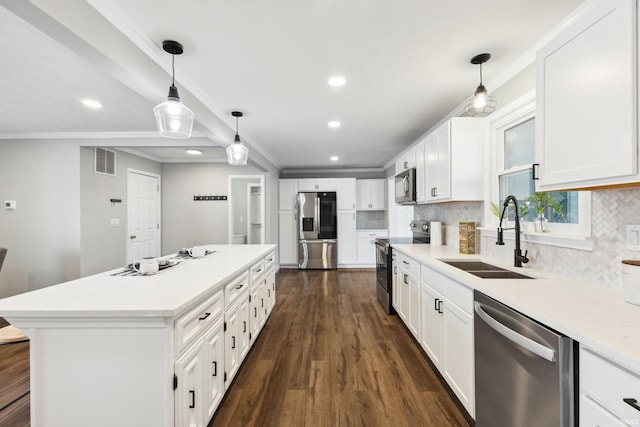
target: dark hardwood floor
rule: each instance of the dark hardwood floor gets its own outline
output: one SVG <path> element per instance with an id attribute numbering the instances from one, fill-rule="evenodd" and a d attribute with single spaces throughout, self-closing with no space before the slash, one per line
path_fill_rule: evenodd
<path id="1" fill-rule="evenodd" d="M 469 424 L 398 317 L 385 314 L 375 297 L 375 274 L 373 270 L 301 271 L 297 270 L 280 270 L 277 281 L 277 302 L 269 320 L 246 360 L 221 406 L 209 426 L 440 426 L 465 426 Z"/>
<path id="2" fill-rule="evenodd" d="M 29 342 L 20 342 L 22 343 L 6 344 L 0 345 L 0 427 L 27 427 L 30 425 L 29 372 Z M 0 318 L 0 322 L 5 323 L 3 319 Z"/>

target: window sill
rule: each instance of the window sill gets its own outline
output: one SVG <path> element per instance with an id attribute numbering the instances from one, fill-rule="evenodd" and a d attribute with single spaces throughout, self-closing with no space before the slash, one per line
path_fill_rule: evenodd
<path id="1" fill-rule="evenodd" d="M 544 245 L 562 247 L 586 251 L 593 251 L 594 242 L 590 237 L 580 236 L 562 235 L 554 233 L 521 232 L 521 242 L 532 243 Z M 484 237 L 497 239 L 497 229 L 490 227 L 478 227 Z M 504 240 L 515 240 L 514 230 L 504 230 Z"/>

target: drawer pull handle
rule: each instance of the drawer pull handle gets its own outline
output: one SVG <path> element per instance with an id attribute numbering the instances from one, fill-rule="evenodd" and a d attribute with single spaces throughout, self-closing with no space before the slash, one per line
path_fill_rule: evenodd
<path id="1" fill-rule="evenodd" d="M 217 361 L 213 361 L 212 364 L 213 362 L 213 368 L 214 370 L 212 376 L 217 376 Z"/>
<path id="2" fill-rule="evenodd" d="M 241 289 L 244 285 L 244 283 L 241 284 L 235 287 L 236 291 L 237 290 Z"/>
<path id="3" fill-rule="evenodd" d="M 272 262 L 273 260 L 273 258 L 268 259 L 269 262 Z"/>
<path id="4" fill-rule="evenodd" d="M 407 265 L 411 264 L 410 263 L 404 260 L 402 262 Z"/>
<path id="5" fill-rule="evenodd" d="M 260 268 L 256 270 L 256 273 L 258 273 L 262 271 L 262 269 Z"/>
<path id="6" fill-rule="evenodd" d="M 210 312 L 206 312 L 204 316 L 199 318 L 200 321 L 202 321 L 208 318 L 211 314 Z"/>
<path id="7" fill-rule="evenodd" d="M 623 401 L 627 404 L 631 406 L 635 409 L 639 411 L 640 411 L 640 406 L 635 398 L 623 398 Z"/>
<path id="8" fill-rule="evenodd" d="M 189 392 L 191 396 L 191 404 L 189 406 L 190 410 L 191 409 L 195 408 L 195 392 L 194 390 L 190 390 Z"/>
<path id="9" fill-rule="evenodd" d="M 235 336 L 232 336 L 232 347 L 230 348 L 235 349 L 236 347 L 236 340 Z"/>
<path id="10" fill-rule="evenodd" d="M 243 333 L 246 333 L 247 331 L 247 322 L 245 321 L 243 321 Z"/>

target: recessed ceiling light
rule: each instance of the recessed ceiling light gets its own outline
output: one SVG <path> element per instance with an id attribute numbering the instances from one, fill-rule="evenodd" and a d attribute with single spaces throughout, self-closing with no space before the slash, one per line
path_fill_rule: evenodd
<path id="1" fill-rule="evenodd" d="M 337 128 L 341 126 L 341 123 L 338 121 L 334 121 L 336 120 L 328 122 L 328 126 L 331 128 Z"/>
<path id="2" fill-rule="evenodd" d="M 333 76 L 328 80 L 328 84 L 333 87 L 339 87 L 343 86 L 346 82 L 346 78 L 342 76 Z"/>
<path id="3" fill-rule="evenodd" d="M 103 107 L 101 103 L 95 100 L 89 99 L 85 99 L 81 100 L 82 104 L 89 108 L 96 109 L 100 109 Z"/>
<path id="4" fill-rule="evenodd" d="M 339 160 L 339 157 L 337 156 L 331 156 L 330 159 L 331 161 L 335 161 L 334 162 Z"/>
<path id="5" fill-rule="evenodd" d="M 190 155 L 201 155 L 203 153 L 202 150 L 198 149 L 185 149 L 186 153 Z"/>

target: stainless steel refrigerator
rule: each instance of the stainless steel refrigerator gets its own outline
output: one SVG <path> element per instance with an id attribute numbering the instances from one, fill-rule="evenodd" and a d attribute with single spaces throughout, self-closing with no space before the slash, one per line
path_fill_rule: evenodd
<path id="1" fill-rule="evenodd" d="M 297 197 L 298 219 L 298 263 L 299 269 L 337 269 L 337 208 L 335 192 L 300 192 Z"/>

